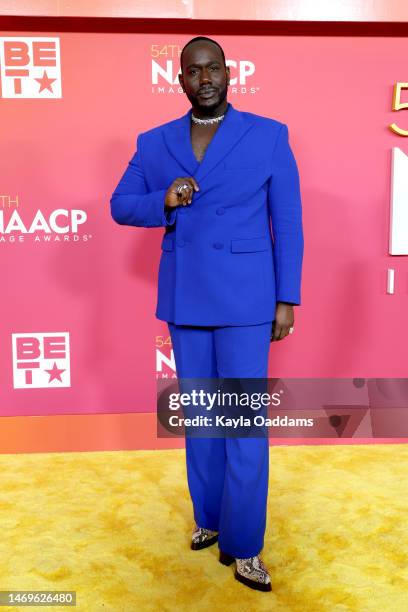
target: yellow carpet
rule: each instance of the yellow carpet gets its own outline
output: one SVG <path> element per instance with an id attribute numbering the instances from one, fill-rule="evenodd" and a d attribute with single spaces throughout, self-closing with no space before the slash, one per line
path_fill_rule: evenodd
<path id="1" fill-rule="evenodd" d="M 1 455 L 0 498 L 0 518 L 2 529 L 0 544 L 0 590 L 77 590 L 77 610 L 125 612 L 224 610 L 228 611 L 349 612 L 408 612 L 408 445 L 271 447 L 268 523 L 263 558 L 271 573 L 273 593 L 254 592 L 233 579 L 233 568 L 218 564 L 216 546 L 200 551 L 190 551 L 189 544 L 193 521 L 186 480 L 184 450 L 12 455 Z"/>

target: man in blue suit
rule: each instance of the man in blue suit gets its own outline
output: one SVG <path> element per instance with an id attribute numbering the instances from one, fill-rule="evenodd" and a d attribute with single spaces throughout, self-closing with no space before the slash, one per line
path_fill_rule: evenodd
<path id="1" fill-rule="evenodd" d="M 293 331 L 294 317 L 293 306 L 300 304 L 301 272 L 304 247 L 300 187 L 297 165 L 289 144 L 287 125 L 276 120 L 236 109 L 226 98 L 231 72 L 226 65 L 224 52 L 217 42 L 206 37 L 195 37 L 182 49 L 180 84 L 191 104 L 191 109 L 181 117 L 138 135 L 136 151 L 111 198 L 111 216 L 119 224 L 143 227 L 164 227 L 158 282 L 157 318 L 169 324 L 178 378 L 267 378 L 270 342 L 281 340 Z M 264 544 L 268 482 L 269 456 L 268 438 L 186 438 L 187 475 L 196 524 L 190 547 L 197 551 L 218 541 L 221 562 L 228 565 L 236 561 L 235 577 L 247 586 L 264 591 L 271 590 L 270 575 L 259 556 Z"/>

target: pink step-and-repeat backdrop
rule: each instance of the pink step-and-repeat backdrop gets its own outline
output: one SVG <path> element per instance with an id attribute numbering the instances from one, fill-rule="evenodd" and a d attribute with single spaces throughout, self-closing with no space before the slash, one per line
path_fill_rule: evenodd
<path id="1" fill-rule="evenodd" d="M 156 378 L 175 376 L 167 326 L 154 318 L 157 276 L 162 230 L 117 226 L 110 216 L 110 197 L 135 150 L 137 133 L 184 114 L 190 105 L 178 85 L 179 53 L 184 43 L 194 35 L 6 32 L 0 40 L 1 89 L 0 108 L 1 135 L 0 246 L 3 287 L 1 306 L 0 350 L 1 416 L 136 413 L 155 412 Z M 392 147 L 408 152 L 408 141 L 388 128 L 393 121 L 408 131 L 408 112 L 391 110 L 394 84 L 408 81 L 406 63 L 408 39 L 387 37 L 223 36 L 216 37 L 224 49 L 234 77 L 227 96 L 237 109 L 265 115 L 286 123 L 301 176 L 305 241 L 302 304 L 295 309 L 295 333 L 270 348 L 270 377 L 406 377 L 407 368 L 408 257 L 388 255 Z M 395 293 L 387 294 L 387 268 L 394 268 Z M 408 101 L 408 92 L 403 90 L 401 102 Z"/>

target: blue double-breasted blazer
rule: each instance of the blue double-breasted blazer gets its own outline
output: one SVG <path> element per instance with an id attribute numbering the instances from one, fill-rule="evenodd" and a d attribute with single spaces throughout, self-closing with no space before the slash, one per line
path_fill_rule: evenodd
<path id="1" fill-rule="evenodd" d="M 111 198 L 111 215 L 118 224 L 142 227 L 165 227 L 158 277 L 157 318 L 177 324 L 218 326 L 256 324 L 274 320 L 277 301 L 301 304 L 301 272 L 304 246 L 300 186 L 298 168 L 288 140 L 288 126 L 276 120 L 248 112 L 241 112 L 228 103 L 226 114 L 208 146 L 201 162 L 196 160 L 192 147 L 190 133 L 191 108 L 184 116 L 139 134 L 137 138 L 136 150 Z M 193 176 L 201 189 L 193 194 L 192 203 L 164 212 L 165 193 L 176 177 Z"/>

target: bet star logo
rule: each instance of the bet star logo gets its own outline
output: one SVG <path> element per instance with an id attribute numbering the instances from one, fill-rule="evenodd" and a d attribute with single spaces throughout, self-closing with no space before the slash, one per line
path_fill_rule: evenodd
<path id="1" fill-rule="evenodd" d="M 44 371 L 50 374 L 50 377 L 49 382 L 50 382 L 55 379 L 61 382 L 63 382 L 61 376 L 62 372 L 66 371 L 64 370 L 66 369 L 60 369 L 58 368 L 56 363 L 54 362 L 53 368 L 49 370 L 47 369 Z"/>
<path id="2" fill-rule="evenodd" d="M 70 387 L 70 359 L 69 332 L 50 332 L 48 333 L 12 333 L 13 378 L 14 388 L 34 388 Z"/>
<path id="3" fill-rule="evenodd" d="M 36 78 L 35 80 L 39 82 L 40 86 L 39 93 L 44 90 L 47 89 L 51 92 L 53 93 L 52 87 L 52 83 L 57 80 L 56 79 L 52 79 L 48 77 L 48 76 L 45 70 L 42 77 L 43 78 Z"/>
<path id="4" fill-rule="evenodd" d="M 43 37 L 0 37 L 0 63 L 1 97 L 6 98 L 62 98 L 61 85 L 60 51 L 59 38 Z"/>

